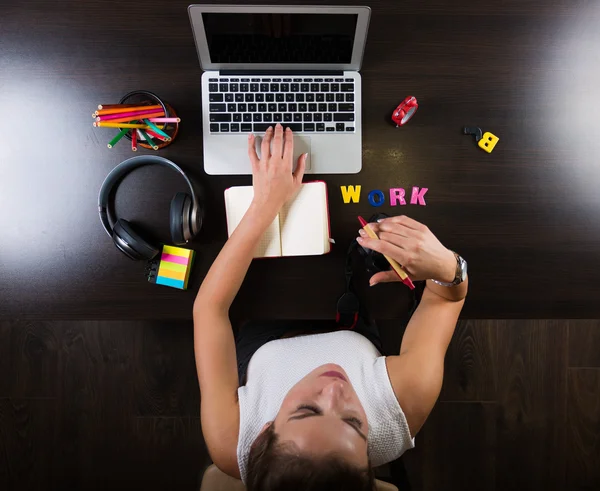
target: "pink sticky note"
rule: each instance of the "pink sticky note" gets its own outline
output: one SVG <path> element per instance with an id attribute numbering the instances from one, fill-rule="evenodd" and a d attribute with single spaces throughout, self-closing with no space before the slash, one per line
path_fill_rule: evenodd
<path id="1" fill-rule="evenodd" d="M 424 196 L 428 190 L 428 188 L 424 188 L 414 187 L 412 189 L 412 193 L 411 197 L 410 204 L 418 204 L 422 206 L 426 206 L 426 202 L 425 201 Z"/>
<path id="2" fill-rule="evenodd" d="M 400 205 L 406 205 L 405 194 L 405 190 L 402 188 L 390 188 L 389 192 L 390 194 L 390 206 L 397 206 L 398 201 Z"/>
<path id="3" fill-rule="evenodd" d="M 161 257 L 161 261 L 171 262 L 174 263 L 183 265 L 187 265 L 188 263 L 188 259 L 189 258 L 180 256 L 164 253 L 162 253 Z"/>

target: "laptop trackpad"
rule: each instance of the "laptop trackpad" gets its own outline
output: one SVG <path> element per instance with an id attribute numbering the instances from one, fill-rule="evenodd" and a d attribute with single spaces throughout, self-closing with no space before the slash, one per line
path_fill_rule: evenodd
<path id="1" fill-rule="evenodd" d="M 306 170 L 311 170 L 311 140 L 310 136 L 301 134 L 294 134 L 294 147 L 293 166 L 293 170 L 295 170 L 297 165 L 298 158 L 304 153 L 308 153 L 306 164 Z M 258 157 L 261 158 L 261 150 L 262 136 L 256 136 L 255 141 L 255 146 Z"/>

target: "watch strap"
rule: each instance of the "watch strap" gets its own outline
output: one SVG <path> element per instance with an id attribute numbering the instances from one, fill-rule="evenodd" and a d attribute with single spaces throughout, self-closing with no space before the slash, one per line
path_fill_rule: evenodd
<path id="1" fill-rule="evenodd" d="M 462 276 L 461 258 L 455 251 L 450 251 L 454 254 L 456 261 L 455 279 L 451 282 L 445 282 L 433 279 L 431 281 L 441 286 L 447 287 L 451 287 L 459 285 L 463 281 Z"/>

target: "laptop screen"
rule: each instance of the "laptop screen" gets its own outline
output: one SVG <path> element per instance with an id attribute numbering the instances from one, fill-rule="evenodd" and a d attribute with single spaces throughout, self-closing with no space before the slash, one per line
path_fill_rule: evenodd
<path id="1" fill-rule="evenodd" d="M 211 63 L 228 64 L 349 64 L 352 58 L 358 15 L 353 13 L 249 13 L 203 12 L 202 16 Z"/>

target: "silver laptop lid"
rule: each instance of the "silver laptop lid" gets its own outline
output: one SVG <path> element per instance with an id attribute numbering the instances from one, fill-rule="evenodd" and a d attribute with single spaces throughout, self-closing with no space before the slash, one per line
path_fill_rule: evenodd
<path id="1" fill-rule="evenodd" d="M 299 70 L 303 71 L 320 70 L 359 70 L 361 66 L 370 16 L 370 7 L 351 6 L 263 6 L 219 5 L 189 5 L 188 10 L 202 70 Z"/>

